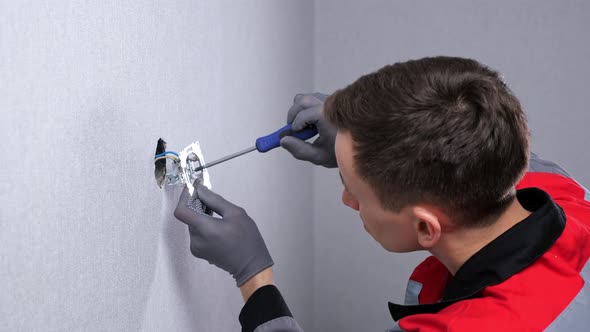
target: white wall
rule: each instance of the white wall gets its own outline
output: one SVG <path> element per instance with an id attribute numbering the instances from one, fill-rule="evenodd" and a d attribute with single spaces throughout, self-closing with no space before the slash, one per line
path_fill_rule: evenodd
<path id="1" fill-rule="evenodd" d="M 2 145 L 0 232 L 0 331 L 230 331 L 239 329 L 237 316 L 243 301 L 230 275 L 190 256 L 186 227 L 169 216 L 177 193 L 158 190 L 153 177 L 153 155 L 157 138 L 163 136 L 171 149 L 179 149 L 199 139 L 207 161 L 252 145 L 257 136 L 283 125 L 295 92 L 312 90 L 313 32 L 312 1 L 99 1 L 0 1 L 0 98 Z M 312 193 L 311 166 L 293 161 L 284 151 L 276 150 L 265 155 L 253 154 L 210 170 L 214 189 L 247 209 L 258 224 L 274 257 L 276 281 L 303 327 L 311 321 L 311 292 L 301 292 L 311 284 L 313 248 L 310 201 Z"/>
<path id="2" fill-rule="evenodd" d="M 590 47 L 587 41 L 590 30 L 590 3 L 582 1 L 374 1 L 317 0 L 315 4 L 315 86 L 317 91 L 331 92 L 350 83 L 360 76 L 394 62 L 434 55 L 449 55 L 472 57 L 501 71 L 523 104 L 529 117 L 534 150 L 543 156 L 558 162 L 585 184 L 590 186 L 590 154 L 588 150 L 590 114 L 588 106 L 590 67 Z M 357 215 L 340 204 L 341 187 L 336 171 L 315 169 L 315 254 L 314 331 L 382 331 L 392 323 L 386 305 L 389 300 L 402 301 L 405 283 L 414 265 L 422 258 L 423 254 L 400 255 L 387 253 L 365 232 Z"/>

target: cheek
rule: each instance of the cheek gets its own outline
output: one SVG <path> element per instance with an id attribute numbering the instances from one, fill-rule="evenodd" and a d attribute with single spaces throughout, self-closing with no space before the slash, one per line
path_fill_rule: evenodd
<path id="1" fill-rule="evenodd" d="M 410 224 L 401 218 L 375 213 L 376 208 L 371 208 L 367 209 L 361 209 L 360 216 L 367 231 L 385 249 L 392 252 L 406 252 L 418 250 L 417 245 L 417 240 Z"/>
<path id="2" fill-rule="evenodd" d="M 359 203 L 348 191 L 344 190 L 343 189 L 342 198 L 342 202 L 347 206 L 357 211 L 359 210 Z"/>
<path id="3" fill-rule="evenodd" d="M 370 207 L 365 206 L 364 208 L 360 208 L 359 212 L 359 216 L 362 221 L 364 227 L 378 242 L 382 242 L 378 238 L 383 235 L 385 230 L 387 226 L 383 221 L 378 213 L 375 213 L 375 210 Z"/>
<path id="4" fill-rule="evenodd" d="M 391 240 L 389 245 L 387 249 L 393 252 L 408 252 L 415 251 L 419 249 L 416 235 L 412 226 L 409 221 L 403 221 L 400 223 L 395 225 L 390 231 L 390 236 Z"/>

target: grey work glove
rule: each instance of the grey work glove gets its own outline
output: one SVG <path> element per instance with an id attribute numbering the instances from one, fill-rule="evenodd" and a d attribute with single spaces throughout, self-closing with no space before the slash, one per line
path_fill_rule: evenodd
<path id="1" fill-rule="evenodd" d="M 319 133 L 319 137 L 312 143 L 307 142 L 291 136 L 286 136 L 280 140 L 281 146 L 292 154 L 296 159 L 308 161 L 314 164 L 323 166 L 329 168 L 337 167 L 335 152 L 335 146 L 336 128 L 325 119 L 323 115 L 323 105 L 328 96 L 320 93 L 312 94 L 299 94 L 295 96 L 293 105 L 288 112 L 287 123 L 291 123 L 293 130 L 298 131 L 303 129 L 309 125 L 315 125 Z"/>
<path id="2" fill-rule="evenodd" d="M 238 287 L 263 270 L 274 264 L 263 239 L 254 221 L 249 217 L 244 209 L 233 204 L 201 184 L 196 184 L 196 189 L 194 193 L 203 204 L 221 216 L 220 218 L 197 212 L 190 207 L 188 190 L 184 188 L 174 213 L 177 219 L 188 225 L 190 237 L 190 251 L 195 257 L 203 259 L 216 266 L 230 273 L 236 281 Z"/>

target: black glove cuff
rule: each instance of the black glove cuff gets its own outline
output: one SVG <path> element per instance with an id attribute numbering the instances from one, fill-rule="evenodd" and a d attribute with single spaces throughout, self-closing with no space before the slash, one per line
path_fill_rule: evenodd
<path id="1" fill-rule="evenodd" d="M 256 290 L 250 297 L 240 312 L 239 319 L 243 332 L 252 332 L 259 326 L 273 319 L 285 316 L 293 317 L 288 307 L 278 289 L 273 285 L 267 285 Z"/>

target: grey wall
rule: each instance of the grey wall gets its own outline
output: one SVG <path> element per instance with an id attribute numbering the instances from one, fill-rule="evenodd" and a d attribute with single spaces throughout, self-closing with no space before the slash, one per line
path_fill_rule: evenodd
<path id="1" fill-rule="evenodd" d="M 586 185 L 590 185 L 590 154 L 588 150 L 590 114 L 588 106 L 590 67 L 590 47 L 587 40 L 590 32 L 590 2 L 581 1 L 355 1 L 319 0 L 315 2 L 315 90 L 330 92 L 351 82 L 360 76 L 393 62 L 433 55 L 451 55 L 472 57 L 501 71 L 523 104 L 529 117 L 534 150 L 545 157 L 557 161 Z M 314 331 L 381 331 L 391 323 L 386 304 L 388 300 L 402 301 L 406 279 L 423 254 L 402 255 L 386 253 L 364 230 L 358 216 L 339 202 L 341 187 L 336 171 L 315 169 L 315 256 Z"/>
<path id="2" fill-rule="evenodd" d="M 252 145 L 254 138 L 283 124 L 295 92 L 312 90 L 312 65 L 313 5 L 311 1 L 98 1 L 0 1 L 0 96 L 2 152 L 0 227 L 0 331 L 238 331 L 237 316 L 243 302 L 233 280 L 225 273 L 189 255 L 187 229 L 170 215 L 179 192 L 158 190 L 153 177 L 153 154 L 157 137 L 165 137 L 171 149 L 179 149 L 198 139 L 208 160 Z M 214 189 L 247 209 L 258 224 L 275 259 L 275 278 L 303 327 L 311 325 L 311 292 L 305 291 L 312 282 L 312 210 L 308 207 L 312 193 L 311 166 L 295 162 L 279 149 L 265 155 L 253 154 L 210 170 Z"/>

